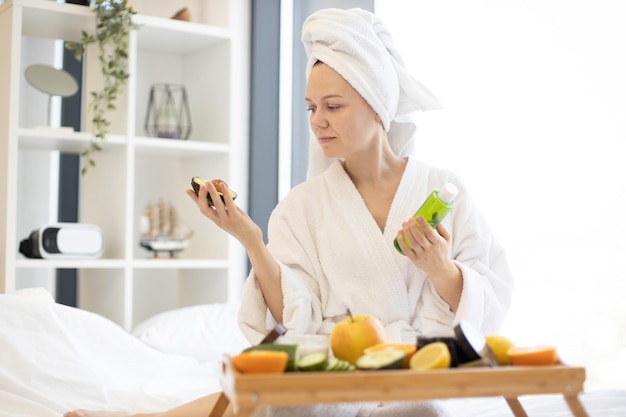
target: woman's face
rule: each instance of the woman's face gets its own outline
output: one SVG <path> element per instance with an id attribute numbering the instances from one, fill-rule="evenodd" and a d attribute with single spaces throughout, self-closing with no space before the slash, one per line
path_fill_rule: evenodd
<path id="1" fill-rule="evenodd" d="M 356 90 L 343 78 L 327 65 L 320 63 L 313 67 L 307 84 L 306 99 L 307 106 L 310 113 L 310 125 L 326 157 L 333 158 L 347 158 L 364 154 L 373 147 L 379 146 L 378 139 L 384 129 L 376 114 Z"/>

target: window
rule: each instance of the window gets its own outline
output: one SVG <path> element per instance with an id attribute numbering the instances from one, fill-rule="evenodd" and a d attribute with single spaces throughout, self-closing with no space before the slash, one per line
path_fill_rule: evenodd
<path id="1" fill-rule="evenodd" d="M 460 173 L 500 241 L 505 245 L 516 281 L 513 305 L 502 332 L 519 344 L 557 344 L 563 362 L 587 366 L 587 389 L 603 387 L 626 388 L 626 376 L 616 370 L 626 368 L 626 265 L 626 222 L 623 211 L 626 206 L 626 153 L 623 149 L 626 142 L 626 28 L 621 0 L 584 1 L 580 0 L 450 0 L 443 2 L 420 0 L 377 0 L 376 12 L 388 25 L 411 73 L 442 100 L 445 111 L 418 114 L 418 157 L 430 163 L 448 168 Z"/>

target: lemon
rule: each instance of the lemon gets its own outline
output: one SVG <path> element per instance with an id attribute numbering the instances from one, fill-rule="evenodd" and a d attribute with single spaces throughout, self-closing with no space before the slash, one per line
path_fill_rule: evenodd
<path id="1" fill-rule="evenodd" d="M 514 343 L 508 338 L 504 336 L 498 335 L 489 335 L 485 337 L 487 345 L 492 351 L 496 357 L 497 361 L 499 365 L 510 365 L 510 360 L 507 353 L 513 346 L 514 348 Z"/>
<path id="2" fill-rule="evenodd" d="M 419 371 L 442 368 L 450 368 L 451 358 L 450 352 L 446 344 L 442 342 L 432 342 L 417 350 L 411 357 L 409 365 L 411 369 Z"/>

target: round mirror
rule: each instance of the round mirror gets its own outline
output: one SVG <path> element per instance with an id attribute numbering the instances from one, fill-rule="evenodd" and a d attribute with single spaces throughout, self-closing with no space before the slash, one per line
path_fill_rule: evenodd
<path id="1" fill-rule="evenodd" d="M 47 94 L 57 96 L 68 97 L 77 93 L 78 89 L 78 83 L 67 71 L 44 64 L 34 64 L 27 67 L 25 71 L 25 76 L 30 85 Z"/>

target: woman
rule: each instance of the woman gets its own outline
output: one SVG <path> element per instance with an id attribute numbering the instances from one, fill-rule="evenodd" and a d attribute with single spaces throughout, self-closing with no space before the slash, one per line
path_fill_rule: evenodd
<path id="1" fill-rule="evenodd" d="M 314 13 L 304 22 L 302 38 L 308 56 L 306 102 L 310 115 L 312 138 L 308 181 L 296 186 L 277 206 L 270 217 L 267 247 L 260 228 L 235 204 L 223 183 L 215 185 L 209 181 L 200 187 L 198 198 L 192 190 L 186 191 L 204 215 L 240 241 L 247 251 L 253 269 L 245 283 L 239 322 L 250 343 L 256 343 L 279 322 L 293 333 L 329 333 L 335 323 L 345 318 L 348 309 L 355 314 L 373 314 L 385 325 L 388 341 L 414 343 L 418 335 L 451 335 L 454 325 L 461 319 L 471 322 L 485 334 L 497 332 L 509 307 L 512 284 L 504 253 L 470 199 L 459 178 L 449 172 L 424 165 L 410 153 L 414 124 L 399 119 L 413 111 L 438 108 L 438 101 L 407 73 L 384 24 L 374 15 L 361 9 L 328 9 Z M 272 410 L 287 415 L 333 415 L 341 406 L 345 415 L 445 415 L 435 402 L 414 404 L 353 404 Z M 431 191 L 450 181 L 461 189 L 451 214 L 434 230 L 422 219 L 411 216 Z M 169 411 L 163 416 L 205 416 L 215 402 L 215 394 Z M 406 257 L 396 251 L 392 243 L 396 236 Z M 209 193 L 215 206 L 209 207 L 205 194 Z M 67 416 L 91 415 L 78 412 Z M 218 196 L 223 190 L 224 202 Z"/>

